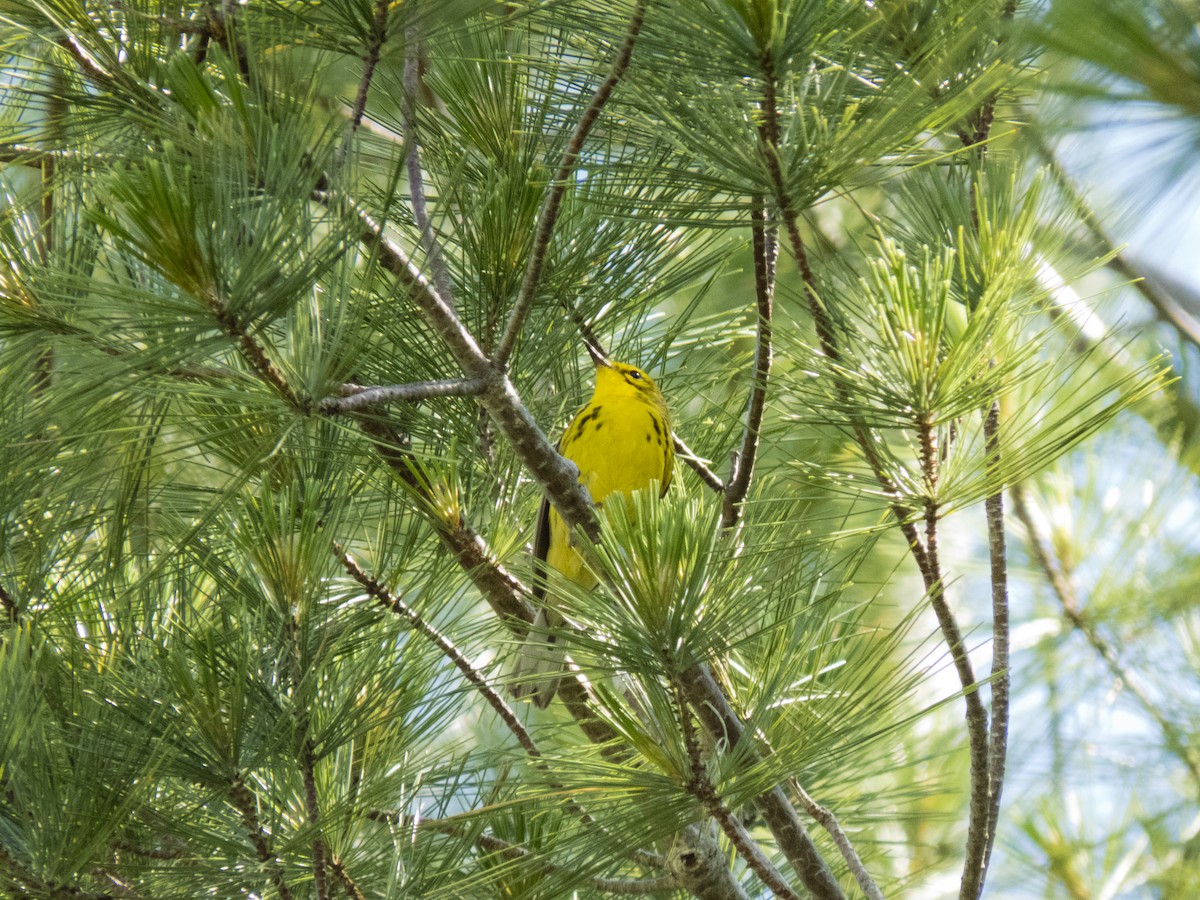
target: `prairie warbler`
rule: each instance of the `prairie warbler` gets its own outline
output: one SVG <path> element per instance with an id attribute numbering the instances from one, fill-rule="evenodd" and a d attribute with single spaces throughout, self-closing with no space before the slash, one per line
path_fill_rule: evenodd
<path id="1" fill-rule="evenodd" d="M 596 385 L 590 401 L 576 414 L 559 441 L 559 452 L 579 468 L 579 480 L 599 509 L 611 494 L 627 494 L 656 485 L 663 494 L 672 480 L 674 453 L 669 411 L 659 388 L 645 372 L 633 366 L 610 361 L 589 345 L 588 350 L 596 366 Z M 563 624 L 562 618 L 544 607 L 540 609 L 534 627 L 521 650 L 513 692 L 517 697 L 532 696 L 536 706 L 544 709 L 555 696 L 563 664 L 563 652 L 555 630 Z M 572 542 L 571 529 L 545 499 L 538 514 L 534 544 L 535 600 L 544 598 L 547 566 L 566 579 L 588 590 L 597 580 Z"/>

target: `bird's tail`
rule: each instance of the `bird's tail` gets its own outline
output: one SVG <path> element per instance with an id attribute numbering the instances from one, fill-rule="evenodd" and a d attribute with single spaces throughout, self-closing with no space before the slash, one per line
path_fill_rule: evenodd
<path id="1" fill-rule="evenodd" d="M 562 636 L 559 630 L 564 623 L 560 616 L 543 608 L 538 611 L 536 619 L 520 650 L 518 658 L 514 666 L 510 691 L 518 699 L 530 698 L 538 708 L 546 708 L 554 698 L 565 666 L 565 652 L 562 645 Z"/>

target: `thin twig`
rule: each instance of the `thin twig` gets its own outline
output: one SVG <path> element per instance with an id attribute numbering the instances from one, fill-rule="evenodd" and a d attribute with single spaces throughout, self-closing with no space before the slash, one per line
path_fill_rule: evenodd
<path id="1" fill-rule="evenodd" d="M 420 63 L 420 31 L 416 0 L 410 0 L 409 21 L 405 34 L 403 77 L 403 93 L 401 104 L 406 162 L 410 200 L 424 250 L 433 274 L 433 283 L 446 304 L 452 308 L 455 304 L 452 286 L 439 243 L 436 238 L 428 211 L 424 188 L 424 175 L 420 160 L 420 142 L 416 126 L 416 105 L 421 86 Z"/>
<path id="2" fill-rule="evenodd" d="M 939 505 L 937 501 L 940 457 L 934 425 L 927 414 L 916 423 L 920 441 L 920 460 L 926 483 L 927 498 L 925 502 L 925 550 L 928 567 L 926 589 L 964 691 L 970 762 L 970 782 L 969 815 L 966 858 L 961 885 L 961 897 L 976 896 L 982 883 L 982 860 L 987 838 L 989 817 L 989 748 L 987 714 L 981 699 L 971 661 L 960 629 L 947 600 L 940 566 L 938 533 Z"/>
<path id="3" fill-rule="evenodd" d="M 589 878 L 587 883 L 594 891 L 619 895 L 647 895 L 657 893 L 671 893 L 679 888 L 671 876 L 662 876 L 657 878 L 643 879 L 630 879 L 597 877 Z M 496 853 L 513 860 L 525 860 L 533 854 L 527 849 L 488 834 L 481 834 L 475 837 L 475 844 L 487 852 Z M 539 862 L 539 867 L 545 872 L 563 871 L 564 867 L 547 862 Z"/>
<path id="4" fill-rule="evenodd" d="M 360 80 L 351 116 L 351 132 L 356 132 L 362 121 L 373 76 L 381 55 L 382 48 L 387 38 L 387 30 L 389 7 L 389 0 L 376 0 L 364 61 L 363 73 Z"/>
<path id="5" fill-rule="evenodd" d="M 695 452 L 690 449 L 677 435 L 673 435 L 674 448 L 678 457 L 695 472 L 708 487 L 718 494 L 723 494 L 725 490 L 725 485 L 722 481 Z"/>
<path id="6" fill-rule="evenodd" d="M 703 760 L 690 709 L 682 685 L 678 683 L 675 687 L 676 703 L 685 749 L 689 759 L 690 774 L 684 786 L 699 801 L 718 824 L 744 862 L 775 895 L 786 900 L 799 900 L 799 896 L 789 886 L 779 871 L 765 855 L 723 801 L 708 775 Z"/>
<path id="7" fill-rule="evenodd" d="M 884 900 L 882 892 L 869 873 L 835 815 L 826 807 L 820 804 L 802 787 L 797 779 L 792 778 L 789 783 L 805 811 L 829 833 L 855 879 L 868 900 Z"/>
<path id="8" fill-rule="evenodd" d="M 756 798 L 754 804 L 777 841 L 779 847 L 807 889 L 820 900 L 831 900 L 844 897 L 843 892 L 782 789 L 778 786 Z M 745 739 L 744 728 L 706 666 L 698 665 L 682 673 L 680 680 L 687 700 L 712 739 L 732 749 Z M 748 765 L 755 765 L 762 757 L 754 746 L 739 748 L 739 753 Z"/>
<path id="9" fill-rule="evenodd" d="M 1016 484 L 1010 489 L 1013 511 L 1025 530 L 1030 555 L 1045 575 L 1068 623 L 1081 634 L 1106 665 L 1114 679 L 1129 693 L 1160 730 L 1167 748 L 1186 767 L 1200 798 L 1200 759 L 1194 750 L 1188 736 L 1173 723 L 1152 700 L 1142 686 L 1136 674 L 1124 665 L 1114 645 L 1104 637 L 1081 607 L 1075 585 L 1060 564 L 1051 542 L 1042 531 L 1026 502 L 1024 484 Z"/>
<path id="10" fill-rule="evenodd" d="M 474 664 L 444 635 L 410 607 L 362 569 L 352 557 L 341 548 L 335 545 L 335 551 L 342 566 L 364 589 L 374 601 L 405 619 L 417 631 L 432 643 L 449 659 L 499 716 L 530 757 L 540 759 L 542 755 L 536 744 L 515 713 L 498 691 L 492 687 Z"/>
<path id="11" fill-rule="evenodd" d="M 498 369 L 504 370 L 514 350 L 526 318 L 532 306 L 539 285 L 562 200 L 586 139 L 630 63 L 635 42 L 644 20 L 648 0 L 637 0 L 623 43 L 606 79 L 597 89 L 575 128 L 564 152 L 557 172 L 543 203 L 525 271 L 511 315 L 493 358 Z"/>
<path id="12" fill-rule="evenodd" d="M 291 900 L 292 895 L 284 877 L 280 863 L 271 850 L 265 833 L 258 818 L 255 799 L 240 775 L 236 774 L 230 780 L 228 785 L 229 797 L 234 806 L 240 812 L 248 836 L 260 860 L 268 866 L 275 889 L 283 900 Z"/>
<path id="13" fill-rule="evenodd" d="M 1007 755 L 1010 706 L 1010 627 L 1006 544 L 1003 491 L 1001 487 L 985 499 L 992 595 L 993 649 L 990 684 L 991 700 L 991 716 L 989 742 L 989 801 L 987 843 L 982 863 L 980 891 L 987 871 L 998 828 L 1001 802 Z M 993 401 L 984 422 L 986 465 L 993 473 L 1000 471 L 1000 406 L 998 401 Z"/>
<path id="14" fill-rule="evenodd" d="M 753 382 L 747 406 L 746 420 L 741 450 L 735 455 L 731 473 L 724 492 L 721 525 L 722 529 L 730 529 L 737 523 L 743 503 L 749 491 L 757 454 L 773 355 L 772 317 L 776 278 L 776 263 L 778 248 L 776 229 L 768 224 L 765 204 L 762 196 L 755 196 L 751 228 L 754 260 L 756 303 L 757 308 Z"/>
<path id="15" fill-rule="evenodd" d="M 320 401 L 318 408 L 322 413 L 343 414 L 386 405 L 392 402 L 412 402 L 441 397 L 476 397 L 486 388 L 486 383 L 479 379 L 449 379 L 396 385 L 372 386 L 363 386 L 355 384 L 342 384 L 340 397 L 327 397 Z"/>

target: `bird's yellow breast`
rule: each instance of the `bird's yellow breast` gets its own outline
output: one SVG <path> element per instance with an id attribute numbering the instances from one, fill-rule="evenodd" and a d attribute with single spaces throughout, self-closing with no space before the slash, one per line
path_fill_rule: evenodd
<path id="1" fill-rule="evenodd" d="M 591 400 L 575 417 L 566 430 L 560 443 L 560 452 L 578 466 L 580 481 L 597 505 L 602 505 L 609 496 L 655 487 L 664 492 L 671 482 L 674 455 L 672 433 L 667 408 L 655 384 L 638 369 L 614 363 L 610 369 L 598 368 L 596 390 Z M 546 559 L 550 566 L 575 583 L 589 587 L 595 582 L 580 555 L 571 545 L 569 530 L 557 512 L 550 511 L 550 538 Z"/>

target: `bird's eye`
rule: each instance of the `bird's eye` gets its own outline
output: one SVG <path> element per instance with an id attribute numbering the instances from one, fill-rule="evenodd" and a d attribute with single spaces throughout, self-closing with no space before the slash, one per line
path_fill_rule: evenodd
<path id="1" fill-rule="evenodd" d="M 639 380 L 644 377 L 640 371 L 632 370 L 634 371 L 629 372 L 629 376 L 635 380 Z"/>

